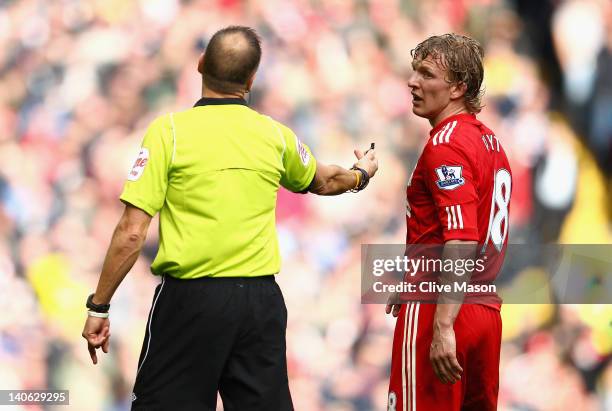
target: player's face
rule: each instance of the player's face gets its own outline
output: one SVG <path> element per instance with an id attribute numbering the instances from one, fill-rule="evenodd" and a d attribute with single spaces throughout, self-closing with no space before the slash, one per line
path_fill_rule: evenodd
<path id="1" fill-rule="evenodd" d="M 451 83 L 447 81 L 447 74 L 446 69 L 440 66 L 430 55 L 425 58 L 426 59 L 413 61 L 413 72 L 409 79 L 408 83 L 413 97 L 413 113 L 417 115 L 431 120 L 436 118 L 451 102 Z"/>

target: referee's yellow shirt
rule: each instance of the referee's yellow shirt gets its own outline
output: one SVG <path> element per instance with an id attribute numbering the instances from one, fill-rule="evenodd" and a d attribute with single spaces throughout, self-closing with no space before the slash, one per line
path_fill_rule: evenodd
<path id="1" fill-rule="evenodd" d="M 146 132 L 139 155 L 127 179 L 120 199 L 143 210 L 152 216 L 160 212 L 159 250 L 150 268 L 155 275 L 168 274 L 178 278 L 260 276 L 278 273 L 280 269 L 280 257 L 275 226 L 275 208 L 279 184 L 296 193 L 305 190 L 313 179 L 316 169 L 316 162 L 307 146 L 300 142 L 292 131 L 280 123 L 249 108 L 243 99 L 229 98 L 202 98 L 189 110 L 160 117 L 153 121 Z"/>

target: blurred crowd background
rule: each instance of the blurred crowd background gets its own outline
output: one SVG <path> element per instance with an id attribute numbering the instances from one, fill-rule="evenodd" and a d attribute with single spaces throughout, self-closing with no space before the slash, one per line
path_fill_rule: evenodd
<path id="1" fill-rule="evenodd" d="M 403 243 L 405 236 L 405 185 L 430 129 L 428 122 L 413 115 L 407 81 L 411 68 L 410 50 L 429 35 L 450 32 L 467 33 L 481 41 L 485 49 L 486 106 L 479 117 L 495 131 L 510 157 L 514 176 L 510 238 L 512 243 L 610 243 L 612 152 L 612 3 L 607 0 L 445 0 L 436 1 L 380 0 L 90 0 L 1 0 L 0 5 L 0 389 L 70 389 L 70 409 L 116 411 L 129 409 L 131 391 L 154 287 L 160 281 L 148 271 L 157 246 L 157 226 L 152 225 L 144 252 L 112 300 L 112 351 L 93 367 L 81 335 L 86 297 L 95 288 L 106 248 L 124 206 L 117 199 L 149 122 L 162 113 L 187 109 L 201 96 L 201 79 L 196 70 L 197 60 L 213 32 L 231 23 L 254 26 L 263 37 L 263 58 L 250 99 L 251 106 L 291 126 L 321 161 L 349 166 L 354 162 L 352 150 L 376 141 L 381 169 L 365 192 L 328 198 L 280 192 L 277 216 L 284 265 L 278 278 L 289 310 L 288 341 L 289 377 L 296 410 L 314 411 L 385 410 L 394 319 L 384 314 L 384 305 L 360 305 L 360 243 Z M 504 322 L 499 409 L 509 411 L 612 410 L 612 305 L 507 305 L 501 308 Z M 517 279 L 544 270 L 534 264 L 516 273 Z M 23 405 L 24 411 L 43 408 Z"/>

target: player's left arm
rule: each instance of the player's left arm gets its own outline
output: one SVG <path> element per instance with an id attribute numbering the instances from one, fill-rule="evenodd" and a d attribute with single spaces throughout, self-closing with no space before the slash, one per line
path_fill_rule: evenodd
<path id="1" fill-rule="evenodd" d="M 478 197 L 476 187 L 476 168 L 471 164 L 469 149 L 453 139 L 449 143 L 427 146 L 424 154 L 425 164 L 429 176 L 427 183 L 438 212 L 438 216 L 445 244 L 442 254 L 443 261 L 465 259 L 473 259 L 476 253 L 478 237 L 477 218 Z M 469 282 L 472 273 L 466 269 L 461 276 L 451 270 L 440 274 L 439 283 L 451 286 L 451 292 L 440 294 L 434 318 L 432 343 L 430 349 L 430 361 L 437 376 L 444 383 L 454 383 L 460 379 L 463 371 L 456 357 L 456 342 L 454 328 L 454 323 L 462 304 L 464 295 L 455 288 L 454 283 Z"/>
<path id="2" fill-rule="evenodd" d="M 430 351 L 430 360 L 435 373 L 442 382 L 452 384 L 461 379 L 462 368 L 459 363 L 456 356 L 456 342 L 454 328 L 454 323 L 464 300 L 464 292 L 455 289 L 454 285 L 459 281 L 469 283 L 472 271 L 467 269 L 459 275 L 453 271 L 444 271 L 440 274 L 439 283 L 445 285 L 449 285 L 452 291 L 447 293 L 441 293 L 437 302 L 433 325 L 433 336 Z M 449 240 L 445 245 L 442 255 L 443 261 L 473 259 L 477 251 L 477 241 Z"/>

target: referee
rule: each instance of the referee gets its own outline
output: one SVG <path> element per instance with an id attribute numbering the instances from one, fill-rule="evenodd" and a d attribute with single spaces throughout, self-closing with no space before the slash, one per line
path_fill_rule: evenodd
<path id="1" fill-rule="evenodd" d="M 282 294 L 274 278 L 280 270 L 280 258 L 275 227 L 276 196 L 280 185 L 294 192 L 333 195 L 364 188 L 378 167 L 374 151 L 354 153 L 358 160 L 351 170 L 317 163 L 309 150 L 288 127 L 249 108 L 243 96 L 251 89 L 261 56 L 260 38 L 250 27 L 230 26 L 214 34 L 197 65 L 203 79 L 203 96 L 190 110 L 161 116 L 153 121 L 146 132 L 138 158 L 129 174 L 120 198 L 125 204 L 125 210 L 113 234 L 96 290 L 87 300 L 88 315 L 83 332 L 93 364 L 97 363 L 96 348 L 108 353 L 110 333 L 109 310 L 113 294 L 138 257 L 152 217 L 160 212 L 159 250 L 150 270 L 162 279 L 155 291 L 138 366 L 132 401 L 133 410 L 215 410 L 218 391 L 226 411 L 239 410 L 285 411 L 293 409 L 288 383 L 285 340 L 287 313 Z"/>

